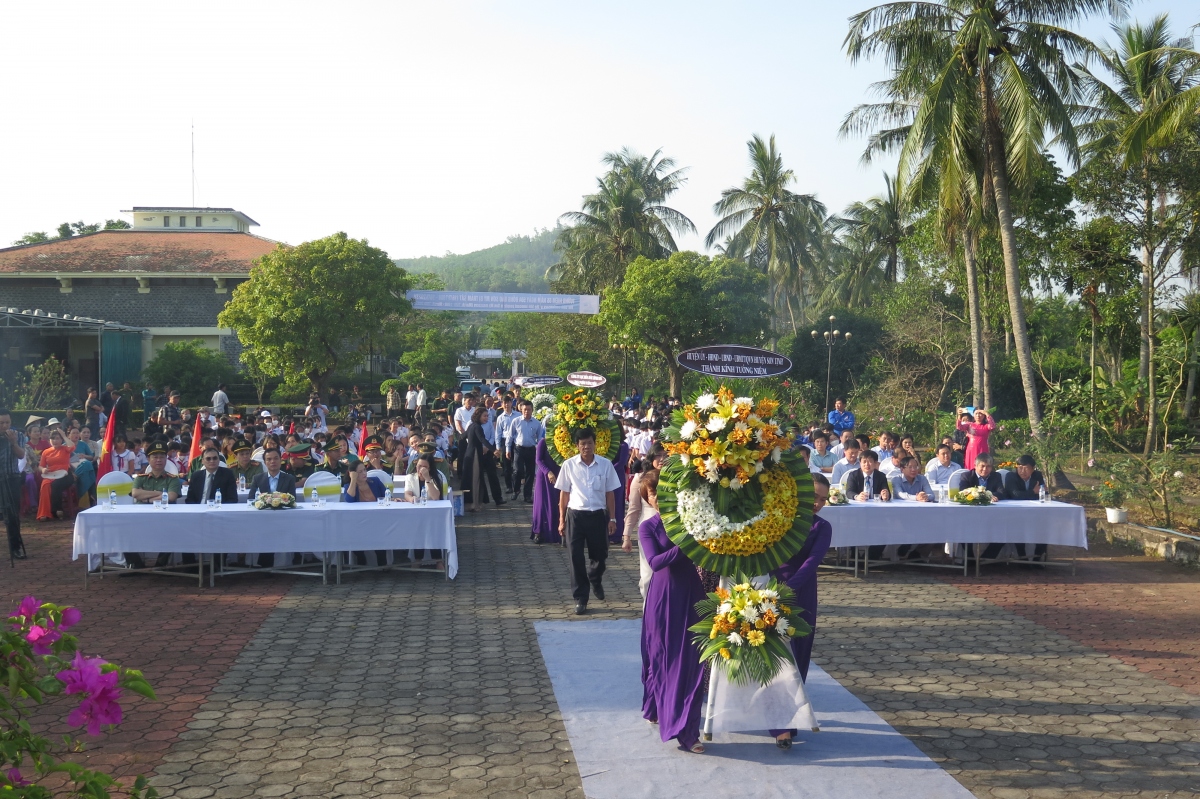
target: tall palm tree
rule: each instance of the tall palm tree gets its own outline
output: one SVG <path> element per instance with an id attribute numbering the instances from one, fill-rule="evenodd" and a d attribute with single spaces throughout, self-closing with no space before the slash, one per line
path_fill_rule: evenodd
<path id="1" fill-rule="evenodd" d="M 676 168 L 675 161 L 656 150 L 649 158 L 624 147 L 620 152 L 606 154 L 602 160 L 610 169 L 597 180 L 597 192 L 584 196 L 581 210 L 564 213 L 559 219 L 566 223 L 555 245 L 563 255 L 562 260 L 549 269 L 547 275 L 582 291 L 595 292 L 621 283 L 627 265 L 638 257 L 664 258 L 677 250 L 675 235 L 686 232 L 696 233 L 694 225 L 684 214 L 666 205 L 665 201 L 686 182 L 685 169 Z"/>
<path id="2" fill-rule="evenodd" d="M 1085 68 L 1079 68 L 1088 105 L 1081 110 L 1080 136 L 1087 142 L 1085 152 L 1092 157 L 1116 164 L 1128 171 L 1137 185 L 1140 198 L 1139 240 L 1142 266 L 1141 337 L 1139 376 L 1147 381 L 1146 407 L 1147 425 L 1144 454 L 1148 455 L 1154 444 L 1157 425 L 1157 392 L 1154 356 L 1156 348 L 1154 322 L 1158 272 L 1174 254 L 1179 243 L 1160 231 L 1169 214 L 1162 182 L 1155 179 L 1154 168 L 1162 159 L 1164 147 L 1151 145 L 1162 141 L 1163 130 L 1154 130 L 1147 120 L 1159 120 L 1160 126 L 1168 127 L 1173 116 L 1162 109 L 1177 106 L 1180 98 L 1200 86 L 1200 54 L 1187 48 L 1187 40 L 1172 41 L 1167 15 L 1160 15 L 1147 25 L 1133 24 L 1113 27 L 1118 39 L 1117 47 L 1104 47 L 1099 58 L 1112 77 L 1111 84 Z"/>
<path id="3" fill-rule="evenodd" d="M 1093 44 L 1065 27 L 1094 12 L 1122 12 L 1129 0 L 1017 0 L 1000 4 L 992 0 L 904 0 L 877 6 L 852 16 L 845 44 L 852 61 L 881 54 L 898 76 L 903 76 L 913 93 L 898 99 L 916 101 L 917 109 L 902 149 L 900 179 L 906 183 L 930 150 L 944 140 L 968 140 L 972 129 L 981 131 L 984 183 L 995 206 L 1004 260 L 1007 294 L 1014 339 L 1031 428 L 1040 435 L 1042 419 L 1027 327 L 1017 249 L 1012 192 L 1028 182 L 1051 131 L 1071 158 L 1079 155 L 1068 102 L 1074 89 L 1069 60 L 1083 58 L 1096 51 Z"/>
<path id="4" fill-rule="evenodd" d="M 784 167 L 782 157 L 776 147 L 774 134 L 767 142 L 755 134 L 747 144 L 751 162 L 751 173 L 740 186 L 725 189 L 713 209 L 720 219 L 706 236 L 705 243 L 709 248 L 722 241 L 725 255 L 742 259 L 767 273 L 772 299 L 778 312 L 786 308 L 794 334 L 798 329 L 791 298 L 796 296 L 802 313 L 806 291 L 805 276 L 817 270 L 822 244 L 822 233 L 827 211 L 814 195 L 794 193 L 789 187 L 796 180 L 793 171 Z"/>
<path id="5" fill-rule="evenodd" d="M 836 307 L 865 307 L 870 305 L 877 290 L 888 282 L 884 261 L 881 259 L 877 242 L 862 228 L 851 228 L 844 231 L 842 236 L 826 244 L 826 257 L 828 264 L 829 274 L 825 277 L 817 303 L 818 309 L 828 309 Z"/>
<path id="6" fill-rule="evenodd" d="M 852 203 L 841 216 L 838 225 L 844 229 L 858 231 L 871 243 L 871 251 L 884 261 L 884 278 L 892 283 L 899 279 L 899 244 L 911 231 L 911 226 L 907 222 L 907 211 L 896 180 L 885 172 L 883 176 L 885 185 L 884 195 Z"/>

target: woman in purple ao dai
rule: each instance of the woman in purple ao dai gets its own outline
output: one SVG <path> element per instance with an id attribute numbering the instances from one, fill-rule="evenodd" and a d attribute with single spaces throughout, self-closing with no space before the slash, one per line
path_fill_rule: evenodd
<path id="1" fill-rule="evenodd" d="M 700 660 L 700 651 L 693 643 L 689 627 L 700 621 L 694 605 L 706 597 L 694 564 L 668 537 L 658 513 L 639 525 L 639 543 L 653 572 L 646 595 L 641 639 L 644 719 L 658 725 L 661 738 L 664 742 L 677 738 L 681 749 L 701 754 L 705 749 L 699 739 L 703 706 L 704 670 Z M 656 488 L 658 483 L 658 471 L 652 470 L 643 474 L 641 482 L 644 500 L 657 510 Z"/>

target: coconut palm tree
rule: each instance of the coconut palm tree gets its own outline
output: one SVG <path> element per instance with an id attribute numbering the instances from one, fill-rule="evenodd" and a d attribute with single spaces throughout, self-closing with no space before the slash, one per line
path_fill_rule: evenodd
<path id="1" fill-rule="evenodd" d="M 685 169 L 676 168 L 675 161 L 656 150 L 649 158 L 625 148 L 618 152 L 605 154 L 603 161 L 610 169 L 597 180 L 597 192 L 584 196 L 581 210 L 565 213 L 559 219 L 566 223 L 555 245 L 563 254 L 562 260 L 548 270 L 546 277 L 559 280 L 578 290 L 592 292 L 621 283 L 626 266 L 640 255 L 659 260 L 678 250 L 674 235 L 696 232 L 694 225 L 685 215 L 664 203 L 686 180 Z"/>
<path id="2" fill-rule="evenodd" d="M 1013 190 L 1027 184 L 1052 132 L 1069 156 L 1077 157 L 1078 149 L 1068 102 L 1074 89 L 1070 61 L 1084 58 L 1096 51 L 1093 44 L 1066 27 L 1095 12 L 1122 12 L 1129 0 L 1020 0 L 998 4 L 992 0 L 904 0 L 877 6 L 852 16 L 844 45 L 853 61 L 881 54 L 909 93 L 896 99 L 915 103 L 917 109 L 900 153 L 900 182 L 920 182 L 915 174 L 931 149 L 945 142 L 971 141 L 975 129 L 981 133 L 984 183 L 989 201 L 994 202 L 1002 247 L 1011 324 L 1031 428 L 1040 435 L 1041 415 L 1022 292 L 1013 207 Z"/>
<path id="3" fill-rule="evenodd" d="M 884 278 L 892 282 L 899 280 L 899 246 L 902 239 L 911 232 L 911 226 L 907 222 L 907 212 L 895 179 L 885 172 L 883 176 L 885 185 L 884 194 L 865 201 L 853 202 L 841 216 L 838 222 L 839 227 L 860 232 L 872 245 L 872 249 L 884 262 Z"/>
<path id="4" fill-rule="evenodd" d="M 1169 132 L 1171 120 L 1178 118 L 1162 109 L 1178 106 L 1180 98 L 1200 87 L 1200 54 L 1187 47 L 1187 40 L 1172 40 L 1167 16 L 1162 14 L 1146 25 L 1132 24 L 1112 27 L 1117 36 L 1117 46 L 1103 48 L 1098 60 L 1112 77 L 1110 82 L 1081 66 L 1082 84 L 1088 104 L 1081 109 L 1078 131 L 1086 143 L 1085 153 L 1127 173 L 1137 188 L 1140 208 L 1136 211 L 1142 270 L 1142 295 L 1140 311 L 1141 339 L 1139 377 L 1146 380 L 1146 404 L 1147 430 L 1143 453 L 1148 455 L 1154 445 L 1157 423 L 1157 392 L 1154 359 L 1156 345 L 1154 326 L 1158 276 L 1166 262 L 1172 258 L 1181 242 L 1177 236 L 1164 235 L 1163 227 L 1172 228 L 1171 219 L 1177 209 L 1167 200 L 1168 190 L 1157 169 L 1168 149 L 1162 135 Z M 1154 129 L 1147 120 L 1159 120 L 1160 129 Z"/>
<path id="5" fill-rule="evenodd" d="M 797 330 L 796 310 L 802 313 L 807 291 L 805 277 L 814 273 L 821 257 L 822 233 L 827 213 L 825 206 L 813 195 L 795 193 L 790 188 L 796 179 L 793 170 L 785 168 L 773 134 L 767 142 L 755 134 L 747 144 L 751 162 L 751 172 L 741 185 L 724 190 L 714 208 L 719 220 L 706 236 L 705 243 L 709 248 L 723 241 L 723 251 L 728 257 L 740 258 L 763 271 L 768 277 L 773 304 L 778 312 L 786 309 L 794 334 Z M 793 308 L 792 297 L 798 300 L 799 309 Z"/>

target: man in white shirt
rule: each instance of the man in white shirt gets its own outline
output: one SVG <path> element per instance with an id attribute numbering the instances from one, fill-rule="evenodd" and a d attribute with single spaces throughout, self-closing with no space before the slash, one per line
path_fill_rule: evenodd
<path id="1" fill-rule="evenodd" d="M 218 417 L 224 415 L 228 412 L 229 404 L 229 398 L 225 392 L 226 384 L 219 384 L 211 400 L 214 415 Z"/>
<path id="2" fill-rule="evenodd" d="M 947 485 L 950 477 L 955 472 L 961 468 L 951 460 L 952 452 L 950 446 L 942 444 L 937 447 L 936 457 L 928 462 L 925 469 L 925 474 L 929 482 L 936 485 Z"/>
<path id="3" fill-rule="evenodd" d="M 929 502 L 933 500 L 933 490 L 928 481 L 920 472 L 920 463 L 914 456 L 904 454 L 901 473 L 890 480 L 893 493 L 899 499 Z"/>
<path id="4" fill-rule="evenodd" d="M 417 386 L 416 407 L 416 412 L 415 421 L 421 424 L 425 422 L 425 409 L 428 399 L 428 395 L 422 384 L 418 382 Z"/>
<path id="5" fill-rule="evenodd" d="M 514 410 L 511 397 L 505 396 L 502 400 L 502 411 L 496 416 L 495 431 L 495 444 L 501 460 L 503 483 L 508 493 L 513 495 L 513 462 L 511 452 L 510 438 L 512 434 L 512 425 L 521 415 L 518 411 Z"/>
<path id="6" fill-rule="evenodd" d="M 508 449 L 508 458 L 516 463 L 513 481 L 513 499 L 523 489 L 524 503 L 531 503 L 533 483 L 536 473 L 536 447 L 538 442 L 544 438 L 545 430 L 542 422 L 532 416 L 533 404 L 525 399 L 521 403 L 521 416 L 509 424 Z"/>
<path id="7" fill-rule="evenodd" d="M 559 530 L 566 540 L 571 559 L 571 585 L 576 615 L 585 615 L 589 596 L 589 586 L 599 600 L 605 600 L 602 579 L 606 566 L 609 535 L 617 529 L 615 490 L 621 489 L 621 482 L 611 462 L 595 454 L 595 432 L 588 427 L 575 430 L 575 442 L 579 452 L 563 463 L 555 485 L 561 492 Z M 584 546 L 587 546 L 588 562 L 584 558 Z"/>
<path id="8" fill-rule="evenodd" d="M 844 443 L 845 451 L 845 455 L 834 466 L 829 479 L 832 485 L 840 485 L 843 477 L 848 472 L 859 469 L 859 465 L 858 460 L 860 452 L 860 447 L 859 443 L 856 439 L 852 438 Z"/>
<path id="9" fill-rule="evenodd" d="M 839 457 L 845 457 L 845 451 L 846 443 L 854 438 L 854 434 L 852 430 L 843 430 L 839 443 L 828 449 L 831 453 Z M 816 436 L 823 435 L 822 431 L 818 430 L 812 435 Z M 836 483 L 836 479 L 832 482 Z"/>
<path id="10" fill-rule="evenodd" d="M 471 418 L 473 414 L 475 401 L 474 395 L 469 394 L 462 397 L 463 405 L 454 411 L 452 422 L 457 435 L 458 441 L 457 457 L 455 467 L 456 474 L 463 476 L 464 460 L 467 445 L 467 432 L 472 423 Z"/>
<path id="11" fill-rule="evenodd" d="M 405 400 L 406 414 L 405 419 L 408 421 L 414 421 L 415 419 L 417 404 L 417 392 L 414 384 L 409 384 Z"/>
<path id="12" fill-rule="evenodd" d="M 880 458 L 880 462 L 879 469 L 889 481 L 901 474 L 903 468 L 902 465 L 904 459 L 910 454 L 896 446 L 892 451 L 891 456 L 886 459 Z"/>

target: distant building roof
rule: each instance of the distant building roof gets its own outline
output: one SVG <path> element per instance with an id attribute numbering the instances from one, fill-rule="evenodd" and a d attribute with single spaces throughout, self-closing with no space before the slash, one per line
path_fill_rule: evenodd
<path id="1" fill-rule="evenodd" d="M 109 230 L 65 239 L 0 249 L 0 276 L 28 275 L 33 276 L 133 276 L 151 274 L 247 275 L 255 260 L 274 250 L 278 242 L 251 234 L 237 232 L 193 231 L 183 236 L 176 232 L 136 230 Z"/>
<path id="2" fill-rule="evenodd" d="M 260 226 L 257 222 L 244 213 L 232 208 L 222 207 L 196 207 L 174 206 L 135 206 L 131 209 L 122 210 L 121 213 L 153 213 L 151 212 L 178 214 L 212 213 L 233 214 L 243 218 L 249 225 Z"/>

